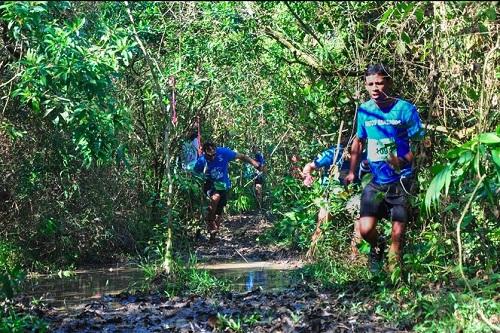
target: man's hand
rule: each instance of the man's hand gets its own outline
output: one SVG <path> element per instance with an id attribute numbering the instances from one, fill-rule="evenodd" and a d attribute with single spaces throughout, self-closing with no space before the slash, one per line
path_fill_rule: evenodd
<path id="1" fill-rule="evenodd" d="M 350 184 L 354 181 L 355 177 L 354 172 L 350 171 L 349 172 L 347 176 L 346 176 L 344 180 L 347 186 L 348 185 Z"/>
<path id="2" fill-rule="evenodd" d="M 393 169 L 398 170 L 400 169 L 400 162 L 397 156 L 392 154 L 391 154 L 388 159 L 388 163 L 392 166 Z"/>
<path id="3" fill-rule="evenodd" d="M 401 169 L 411 164 L 411 160 L 413 159 L 413 155 L 411 152 L 402 158 L 395 155 L 390 155 L 388 159 L 388 163 L 392 166 L 392 168 L 399 172 Z"/>
<path id="4" fill-rule="evenodd" d="M 314 179 L 310 174 L 304 174 L 303 177 L 304 177 L 303 184 L 307 187 L 311 187 L 312 183 Z"/>

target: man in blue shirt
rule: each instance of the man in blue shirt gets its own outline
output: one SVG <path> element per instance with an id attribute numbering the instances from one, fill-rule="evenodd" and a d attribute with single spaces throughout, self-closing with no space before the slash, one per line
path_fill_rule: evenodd
<path id="1" fill-rule="evenodd" d="M 343 158 L 344 150 L 343 146 L 339 145 L 338 154 L 336 147 L 333 146 L 319 154 L 313 161 L 305 165 L 302 172 L 303 182 L 306 187 L 310 187 L 313 180 L 311 173 L 314 170 L 320 170 L 322 179 L 320 181 L 322 186 L 327 186 L 330 176 L 330 171 L 335 159 L 339 174 L 337 179 L 341 184 L 345 184 L 345 180 L 344 177 L 349 169 L 349 162 Z M 326 208 L 322 207 L 321 206 L 317 219 L 316 229 L 312 237 L 311 245 L 312 244 L 316 243 L 321 233 L 321 224 L 331 218 Z M 353 238 L 351 242 L 351 259 L 355 258 L 359 253 L 357 246 L 361 240 L 361 236 L 359 232 L 359 220 L 357 219 L 354 224 Z M 363 175 L 371 171 L 361 163 L 360 166 L 359 181 Z"/>
<path id="2" fill-rule="evenodd" d="M 342 145 L 333 146 L 319 154 L 313 161 L 306 164 L 302 171 L 303 184 L 307 187 L 311 186 L 314 179 L 311 174 L 315 169 L 321 173 L 320 183 L 323 187 L 327 186 L 330 180 L 330 170 L 335 165 L 338 167 L 336 177 L 331 179 L 340 181 L 340 171 L 344 163 L 343 155 L 344 149 Z M 307 255 L 308 256 L 312 255 L 316 248 L 316 244 L 322 234 L 321 229 L 321 225 L 332 218 L 327 207 L 321 206 L 317 218 L 316 229 L 311 238 L 311 245 Z M 328 197 L 329 193 L 325 196 Z"/>
<path id="3" fill-rule="evenodd" d="M 305 186 L 310 187 L 312 183 L 313 179 L 310 173 L 314 170 L 321 170 L 321 185 L 327 185 L 329 178 L 329 172 L 335 158 L 336 158 L 335 162 L 340 170 L 342 168 L 344 160 L 343 157 L 343 149 L 342 145 L 339 145 L 337 154 L 337 147 L 333 146 L 319 154 L 313 161 L 305 165 L 302 172 L 303 180 Z"/>
<path id="4" fill-rule="evenodd" d="M 231 182 L 229 178 L 229 162 L 238 159 L 253 165 L 258 171 L 261 167 L 259 163 L 246 155 L 238 153 L 226 147 L 217 147 L 213 142 L 205 142 L 202 147 L 203 155 L 198 158 L 194 167 L 194 171 L 198 173 L 204 173 L 206 177 L 206 182 L 204 188 L 205 193 L 210 197 L 210 201 L 206 218 L 208 232 L 209 232 L 211 241 L 215 240 L 216 234 L 220 227 L 220 217 L 227 202 L 227 193 L 231 187 Z"/>
<path id="5" fill-rule="evenodd" d="M 360 230 L 362 237 L 371 244 L 370 260 L 370 271 L 375 272 L 381 269 L 383 262 L 383 244 L 379 244 L 376 226 L 378 219 L 391 217 L 392 225 L 391 246 L 389 252 L 389 269 L 393 270 L 400 263 L 402 255 L 402 244 L 406 223 L 408 219 L 408 202 L 407 197 L 411 183 L 413 154 L 410 148 L 410 138 L 423 136 L 423 129 L 416 106 L 409 102 L 390 95 L 392 80 L 385 67 L 379 64 L 369 66 L 365 74 L 365 86 L 370 96 L 370 100 L 360 105 L 357 118 L 357 132 L 351 148 L 351 161 L 349 173 L 346 177 L 346 183 L 352 182 L 355 177 L 354 171 L 358 164 L 358 158 L 366 142 L 367 148 L 367 158 L 373 177 L 372 181 L 364 188 L 361 198 L 360 217 Z"/>

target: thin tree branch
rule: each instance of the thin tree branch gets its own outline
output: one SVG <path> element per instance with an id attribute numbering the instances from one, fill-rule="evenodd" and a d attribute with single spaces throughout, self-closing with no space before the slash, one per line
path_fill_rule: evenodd
<path id="1" fill-rule="evenodd" d="M 284 46 L 299 60 L 305 63 L 319 72 L 324 74 L 328 72 L 319 64 L 317 60 L 310 55 L 300 50 L 287 39 L 281 32 L 275 31 L 270 28 L 266 26 L 265 29 L 266 34 L 271 37 Z"/>
<path id="2" fill-rule="evenodd" d="M 344 70 L 342 69 L 338 70 L 330 68 L 326 68 L 319 63 L 313 56 L 302 51 L 295 45 L 286 38 L 281 32 L 275 31 L 270 28 L 266 26 L 264 29 L 266 34 L 275 40 L 289 50 L 299 62 L 303 63 L 319 72 L 321 74 L 327 76 L 344 76 L 359 77 L 362 73 L 358 71 L 352 70 Z"/>
<path id="3" fill-rule="evenodd" d="M 284 2 L 290 12 L 299 23 L 299 24 L 303 29 L 305 31 L 311 35 L 318 43 L 322 47 L 324 47 L 323 43 L 321 41 L 316 34 L 312 29 L 312 28 L 305 24 L 305 23 L 293 10 L 287 1 Z"/>

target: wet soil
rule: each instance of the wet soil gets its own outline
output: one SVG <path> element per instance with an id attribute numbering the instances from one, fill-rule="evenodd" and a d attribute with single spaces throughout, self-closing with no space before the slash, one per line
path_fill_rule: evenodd
<path id="1" fill-rule="evenodd" d="M 186 295 L 178 297 L 168 297 L 155 293 L 131 293 L 123 292 L 112 295 L 106 295 L 81 305 L 71 311 L 42 304 L 35 306 L 29 303 L 30 297 L 18 298 L 16 306 L 19 312 L 29 313 L 47 320 L 52 332 L 406 332 L 391 327 L 374 313 L 369 293 L 359 294 L 363 286 L 348 285 L 336 292 L 316 288 L 298 280 L 294 285 L 284 288 L 264 290 L 260 287 L 240 290 L 234 287 L 232 292 L 220 292 L 209 297 L 198 295 Z M 272 225 L 262 214 L 252 216 L 232 216 L 225 221 L 218 239 L 213 244 L 204 239 L 199 240 L 194 246 L 199 265 L 206 269 L 223 270 L 228 267 L 235 269 L 230 263 L 238 263 L 240 269 L 261 270 L 275 268 L 275 272 L 279 272 L 283 269 L 292 269 L 303 265 L 298 253 L 289 252 L 278 246 L 268 246 L 260 244 L 255 240 Z"/>
<path id="2" fill-rule="evenodd" d="M 372 313 L 357 313 L 348 307 L 352 306 L 348 293 L 341 294 L 318 291 L 306 285 L 299 285 L 290 290 L 264 293 L 258 289 L 243 293 L 224 293 L 208 298 L 196 295 L 168 298 L 160 295 L 130 294 L 121 294 L 113 296 L 107 296 L 100 300 L 89 303 L 78 313 L 69 315 L 50 309 L 38 309 L 50 323 L 54 332 L 223 332 L 308 332 L 405 332 L 386 325 L 381 318 Z"/>
<path id="3" fill-rule="evenodd" d="M 211 264 L 216 263 L 239 262 L 253 262 L 262 261 L 286 263 L 287 261 L 292 266 L 301 264 L 299 253 L 288 250 L 285 247 L 277 245 L 262 245 L 259 239 L 272 225 L 263 213 L 253 215 L 239 215 L 227 217 L 222 224 L 219 232 L 214 242 L 210 242 L 207 238 L 203 236 L 195 243 L 194 250 L 198 262 Z"/>

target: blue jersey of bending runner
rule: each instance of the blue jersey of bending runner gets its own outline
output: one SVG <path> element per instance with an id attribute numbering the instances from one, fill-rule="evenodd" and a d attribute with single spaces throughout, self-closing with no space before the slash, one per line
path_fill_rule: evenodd
<path id="1" fill-rule="evenodd" d="M 261 165 L 259 166 L 263 166 L 265 164 L 265 160 L 262 153 L 258 152 L 255 155 L 255 160 Z"/>
<path id="2" fill-rule="evenodd" d="M 207 161 L 204 154 L 197 160 L 194 167 L 194 171 L 200 173 L 204 170 L 206 164 L 206 173 L 210 179 L 214 182 L 216 189 L 227 190 L 231 187 L 231 183 L 228 170 L 229 162 L 235 159 L 237 155 L 237 153 L 230 149 L 225 147 L 217 147 L 215 156 L 212 161 Z"/>
<path id="3" fill-rule="evenodd" d="M 251 179 L 257 176 L 258 174 L 255 170 L 255 168 L 249 164 L 245 164 L 243 168 L 243 174 L 245 179 Z M 265 160 L 262 153 L 258 151 L 255 155 L 254 160 L 258 162 L 260 166 L 264 166 L 265 164 Z"/>
<path id="4" fill-rule="evenodd" d="M 359 139 L 367 139 L 367 157 L 373 177 L 373 181 L 378 184 L 385 184 L 400 180 L 400 176 L 407 176 L 411 174 L 411 164 L 397 172 L 387 161 L 391 154 L 403 158 L 410 150 L 410 137 L 423 135 L 423 130 L 420 118 L 415 105 L 406 101 L 398 98 L 395 103 L 386 109 L 381 109 L 372 99 L 360 105 L 358 112 L 357 127 L 357 135 Z"/>
<path id="5" fill-rule="evenodd" d="M 329 170 L 331 166 L 334 162 L 335 155 L 337 150 L 337 146 L 333 146 L 319 154 L 313 161 L 314 164 L 317 169 L 323 168 L 321 183 L 323 185 L 327 184 L 329 174 Z M 342 145 L 339 145 L 339 149 L 335 163 L 339 166 L 339 171 L 342 167 L 343 161 L 342 157 L 343 155 L 343 149 Z"/>

